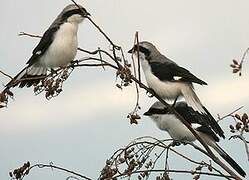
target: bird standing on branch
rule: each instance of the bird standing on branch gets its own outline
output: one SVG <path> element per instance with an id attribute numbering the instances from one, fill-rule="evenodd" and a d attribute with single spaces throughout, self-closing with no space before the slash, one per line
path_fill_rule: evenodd
<path id="1" fill-rule="evenodd" d="M 78 25 L 86 18 L 90 15 L 83 6 L 78 6 L 71 4 L 66 6 L 63 10 L 54 21 L 43 35 L 40 41 L 33 51 L 31 57 L 27 63 L 28 65 L 9 82 L 6 86 L 8 89 L 15 86 L 19 85 L 21 88 L 25 86 L 29 87 L 35 84 L 38 84 L 41 80 L 45 78 L 49 69 L 61 67 L 65 67 L 72 61 L 73 61 L 76 55 L 78 44 L 77 31 L 78 33 Z"/>
<path id="2" fill-rule="evenodd" d="M 245 177 L 246 174 L 242 168 L 216 143 L 220 140 L 213 131 L 210 126 L 207 122 L 208 120 L 206 116 L 193 109 L 192 107 L 188 106 L 186 102 L 182 101 L 175 104 L 175 109 L 193 128 L 204 141 L 211 147 L 225 160 L 242 176 Z M 176 115 L 169 111 L 161 102 L 157 101 L 152 105 L 148 111 L 144 113 L 145 116 L 149 116 L 156 124 L 158 128 L 162 130 L 167 131 L 172 138 L 176 141 L 183 142 L 192 142 L 196 140 L 196 138 L 186 126 L 182 123 L 180 119 L 178 119 Z"/>
<path id="3" fill-rule="evenodd" d="M 202 80 L 198 78 L 186 69 L 177 65 L 177 64 L 160 53 L 157 49 L 152 43 L 145 41 L 135 45 L 131 50 L 127 51 L 136 56 L 136 53 L 141 61 L 141 65 L 148 85 L 154 92 L 164 99 L 174 100 L 173 106 L 179 97 L 184 97 L 188 105 L 202 114 L 207 116 L 206 120 L 217 134 L 224 138 L 224 133 L 223 131 L 216 121 L 208 111 L 202 104 L 194 91 L 193 84 L 191 83 L 196 83 L 202 85 L 207 85 L 207 83 Z"/>

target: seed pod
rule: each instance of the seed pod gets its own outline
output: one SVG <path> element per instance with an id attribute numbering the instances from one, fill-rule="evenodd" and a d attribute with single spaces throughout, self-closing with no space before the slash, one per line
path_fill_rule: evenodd
<path id="1" fill-rule="evenodd" d="M 229 131 L 232 133 L 235 133 L 235 130 L 234 129 Z"/>
<path id="2" fill-rule="evenodd" d="M 239 122 L 236 124 L 236 130 L 239 130 L 240 129 L 242 124 Z"/>
<path id="3" fill-rule="evenodd" d="M 15 95 L 8 89 L 7 88 L 6 92 L 9 96 L 13 97 Z"/>
<path id="4" fill-rule="evenodd" d="M 239 72 L 239 69 L 238 68 L 234 68 L 233 71 L 233 73 L 235 73 Z"/>
<path id="5" fill-rule="evenodd" d="M 232 125 L 229 126 L 231 130 L 234 130 L 234 126 Z"/>
<path id="6" fill-rule="evenodd" d="M 120 84 L 116 84 L 116 86 L 117 88 L 122 89 L 122 86 Z"/>
<path id="7" fill-rule="evenodd" d="M 211 165 L 208 165 L 208 169 L 211 173 L 213 169 Z"/>
<path id="8" fill-rule="evenodd" d="M 236 68 L 236 65 L 232 64 L 230 64 L 230 67 L 235 68 Z"/>
<path id="9" fill-rule="evenodd" d="M 196 180 L 200 179 L 200 175 L 198 175 L 200 174 L 196 175 L 192 178 L 195 180 Z"/>
<path id="10" fill-rule="evenodd" d="M 111 165 L 111 161 L 110 160 L 106 160 L 106 165 Z"/>
<path id="11" fill-rule="evenodd" d="M 4 105 L 0 105 L 0 108 L 6 107 Z"/>
<path id="12" fill-rule="evenodd" d="M 196 169 L 197 171 L 203 169 L 201 168 L 203 167 L 200 166 L 196 167 Z"/>
<path id="13" fill-rule="evenodd" d="M 121 163 L 121 164 L 125 162 L 125 159 L 123 158 L 119 158 L 119 163 Z"/>
<path id="14" fill-rule="evenodd" d="M 241 119 L 240 115 L 236 114 L 235 113 L 235 118 L 237 118 L 238 120 L 242 120 Z"/>
<path id="15" fill-rule="evenodd" d="M 248 118 L 248 116 L 245 112 L 242 117 L 242 121 L 243 119 L 247 120 Z"/>
<path id="16" fill-rule="evenodd" d="M 239 65 L 238 61 L 234 59 L 233 58 L 233 62 L 235 65 Z"/>

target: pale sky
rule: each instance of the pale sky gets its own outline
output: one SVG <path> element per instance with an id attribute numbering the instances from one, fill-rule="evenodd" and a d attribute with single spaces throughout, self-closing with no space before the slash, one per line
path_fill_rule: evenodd
<path id="1" fill-rule="evenodd" d="M 70 78 L 65 82 L 63 92 L 59 96 L 49 101 L 46 100 L 43 94 L 35 96 L 31 89 L 14 89 L 15 100 L 10 100 L 9 108 L 0 110 L 0 140 L 1 144 L 0 153 L 0 179 L 8 179 L 8 172 L 28 160 L 32 163 L 46 163 L 53 162 L 91 177 L 96 178 L 104 164 L 106 159 L 110 157 L 115 150 L 125 145 L 137 137 L 148 135 L 163 139 L 168 137 L 167 133 L 159 131 L 147 117 L 143 117 L 138 125 L 130 125 L 126 116 L 133 108 L 135 104 L 135 91 L 133 87 L 129 87 L 121 91 L 115 87 L 115 72 L 108 69 L 104 71 L 100 68 L 82 68 L 74 71 Z M 93 20 L 102 27 L 109 36 L 127 52 L 133 44 L 135 31 L 139 31 L 140 39 L 150 41 L 156 45 L 161 52 L 208 83 L 208 86 L 196 86 L 196 91 L 203 103 L 215 117 L 218 113 L 222 115 L 228 113 L 238 107 L 245 106 L 240 112 L 249 112 L 249 78 L 248 57 L 245 61 L 242 78 L 232 74 L 229 65 L 233 58 L 240 59 L 244 51 L 249 45 L 248 1 L 239 0 L 201 1 L 196 0 L 180 1 L 159 0 L 155 1 L 143 0 L 107 0 L 86 0 L 79 1 L 92 15 Z M 30 37 L 17 37 L 18 32 L 24 31 L 35 34 L 42 34 L 58 14 L 67 4 L 71 3 L 70 0 L 36 1 L 28 0 L 24 1 L 1 1 L 0 58 L 0 70 L 14 75 L 23 68 L 38 40 Z M 108 45 L 102 37 L 87 20 L 79 26 L 79 46 L 85 49 L 94 50 L 99 46 L 108 50 Z M 249 173 L 249 168 L 242 145 L 233 141 L 223 140 L 220 145 Z M 25 179 L 30 180 L 57 179 L 66 178 L 65 174 L 47 170 L 35 170 Z M 155 100 L 146 96 L 145 92 L 141 90 L 141 116 Z M 227 130 L 230 119 L 220 125 L 226 130 L 227 138 L 231 135 Z M 1 89 L 8 79 L 0 75 Z M 79 51 L 77 58 L 87 56 Z M 180 147 L 183 153 L 187 147 Z M 130 59 L 130 55 L 126 53 L 126 58 Z M 199 158 L 196 152 L 194 157 Z"/>

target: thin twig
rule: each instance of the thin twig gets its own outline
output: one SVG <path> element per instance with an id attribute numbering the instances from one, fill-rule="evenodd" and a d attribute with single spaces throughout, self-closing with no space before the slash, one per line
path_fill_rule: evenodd
<path id="1" fill-rule="evenodd" d="M 191 171 L 183 170 L 177 170 L 171 169 L 166 171 L 169 172 L 179 173 L 188 174 L 195 174 L 206 175 L 211 176 L 224 178 L 224 176 L 219 174 L 204 172 Z M 149 170 L 149 172 L 154 172 L 152 173 L 158 172 L 162 172 L 162 174 L 165 170 L 163 169 L 161 170 Z M 131 173 L 133 174 L 137 174 L 145 172 L 147 172 L 147 170 L 143 170 L 145 171 L 137 171 Z M 111 179 L 121 177 L 124 175 L 118 175 L 116 176 L 112 177 L 114 178 L 108 178 Z M 236 179 L 235 177 L 231 176 L 226 176 L 227 178 Z"/>
<path id="2" fill-rule="evenodd" d="M 29 171 L 34 168 L 36 167 L 41 168 L 51 168 L 59 170 L 70 173 L 84 179 L 88 180 L 92 180 L 92 179 L 79 173 L 72 171 L 62 167 L 57 166 L 50 164 L 36 164 L 32 166 L 29 168 Z"/>
<path id="3" fill-rule="evenodd" d="M 7 77 L 11 79 L 13 79 L 12 76 L 11 76 L 4 72 L 0 70 L 0 73 Z"/>
<path id="4" fill-rule="evenodd" d="M 230 113 L 226 115 L 225 115 L 222 117 L 221 118 L 219 114 L 218 113 L 218 118 L 217 122 L 218 122 L 226 118 L 231 116 L 236 112 L 242 109 L 244 106 L 242 106 L 236 109 Z"/>
<path id="5" fill-rule="evenodd" d="M 243 54 L 240 64 L 241 65 L 241 69 L 242 69 L 242 65 L 244 62 L 245 58 L 249 51 L 249 47 L 248 47 Z"/>
<path id="6" fill-rule="evenodd" d="M 22 36 L 28 36 L 36 38 L 42 38 L 42 36 L 38 35 L 36 35 L 24 32 L 21 32 L 17 35 Z"/>
<path id="7" fill-rule="evenodd" d="M 138 79 L 141 83 L 141 72 L 140 63 L 140 59 L 139 55 L 137 55 L 138 61 Z M 137 43 L 134 43 L 138 45 L 137 47 L 139 47 L 139 40 L 138 32 L 136 32 L 135 37 L 135 42 Z M 137 54 L 139 51 L 140 50 L 137 50 Z"/>

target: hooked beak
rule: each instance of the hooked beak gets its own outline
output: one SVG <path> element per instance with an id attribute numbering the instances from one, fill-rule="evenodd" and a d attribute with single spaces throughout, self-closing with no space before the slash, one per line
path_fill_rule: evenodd
<path id="1" fill-rule="evenodd" d="M 92 15 L 88 12 L 86 12 L 86 16 L 90 16 Z"/>
<path id="2" fill-rule="evenodd" d="M 147 116 L 151 116 L 153 114 L 149 111 L 146 112 L 142 115 Z"/>
<path id="3" fill-rule="evenodd" d="M 134 47 L 128 51 L 128 53 L 132 53 L 134 51 Z"/>

